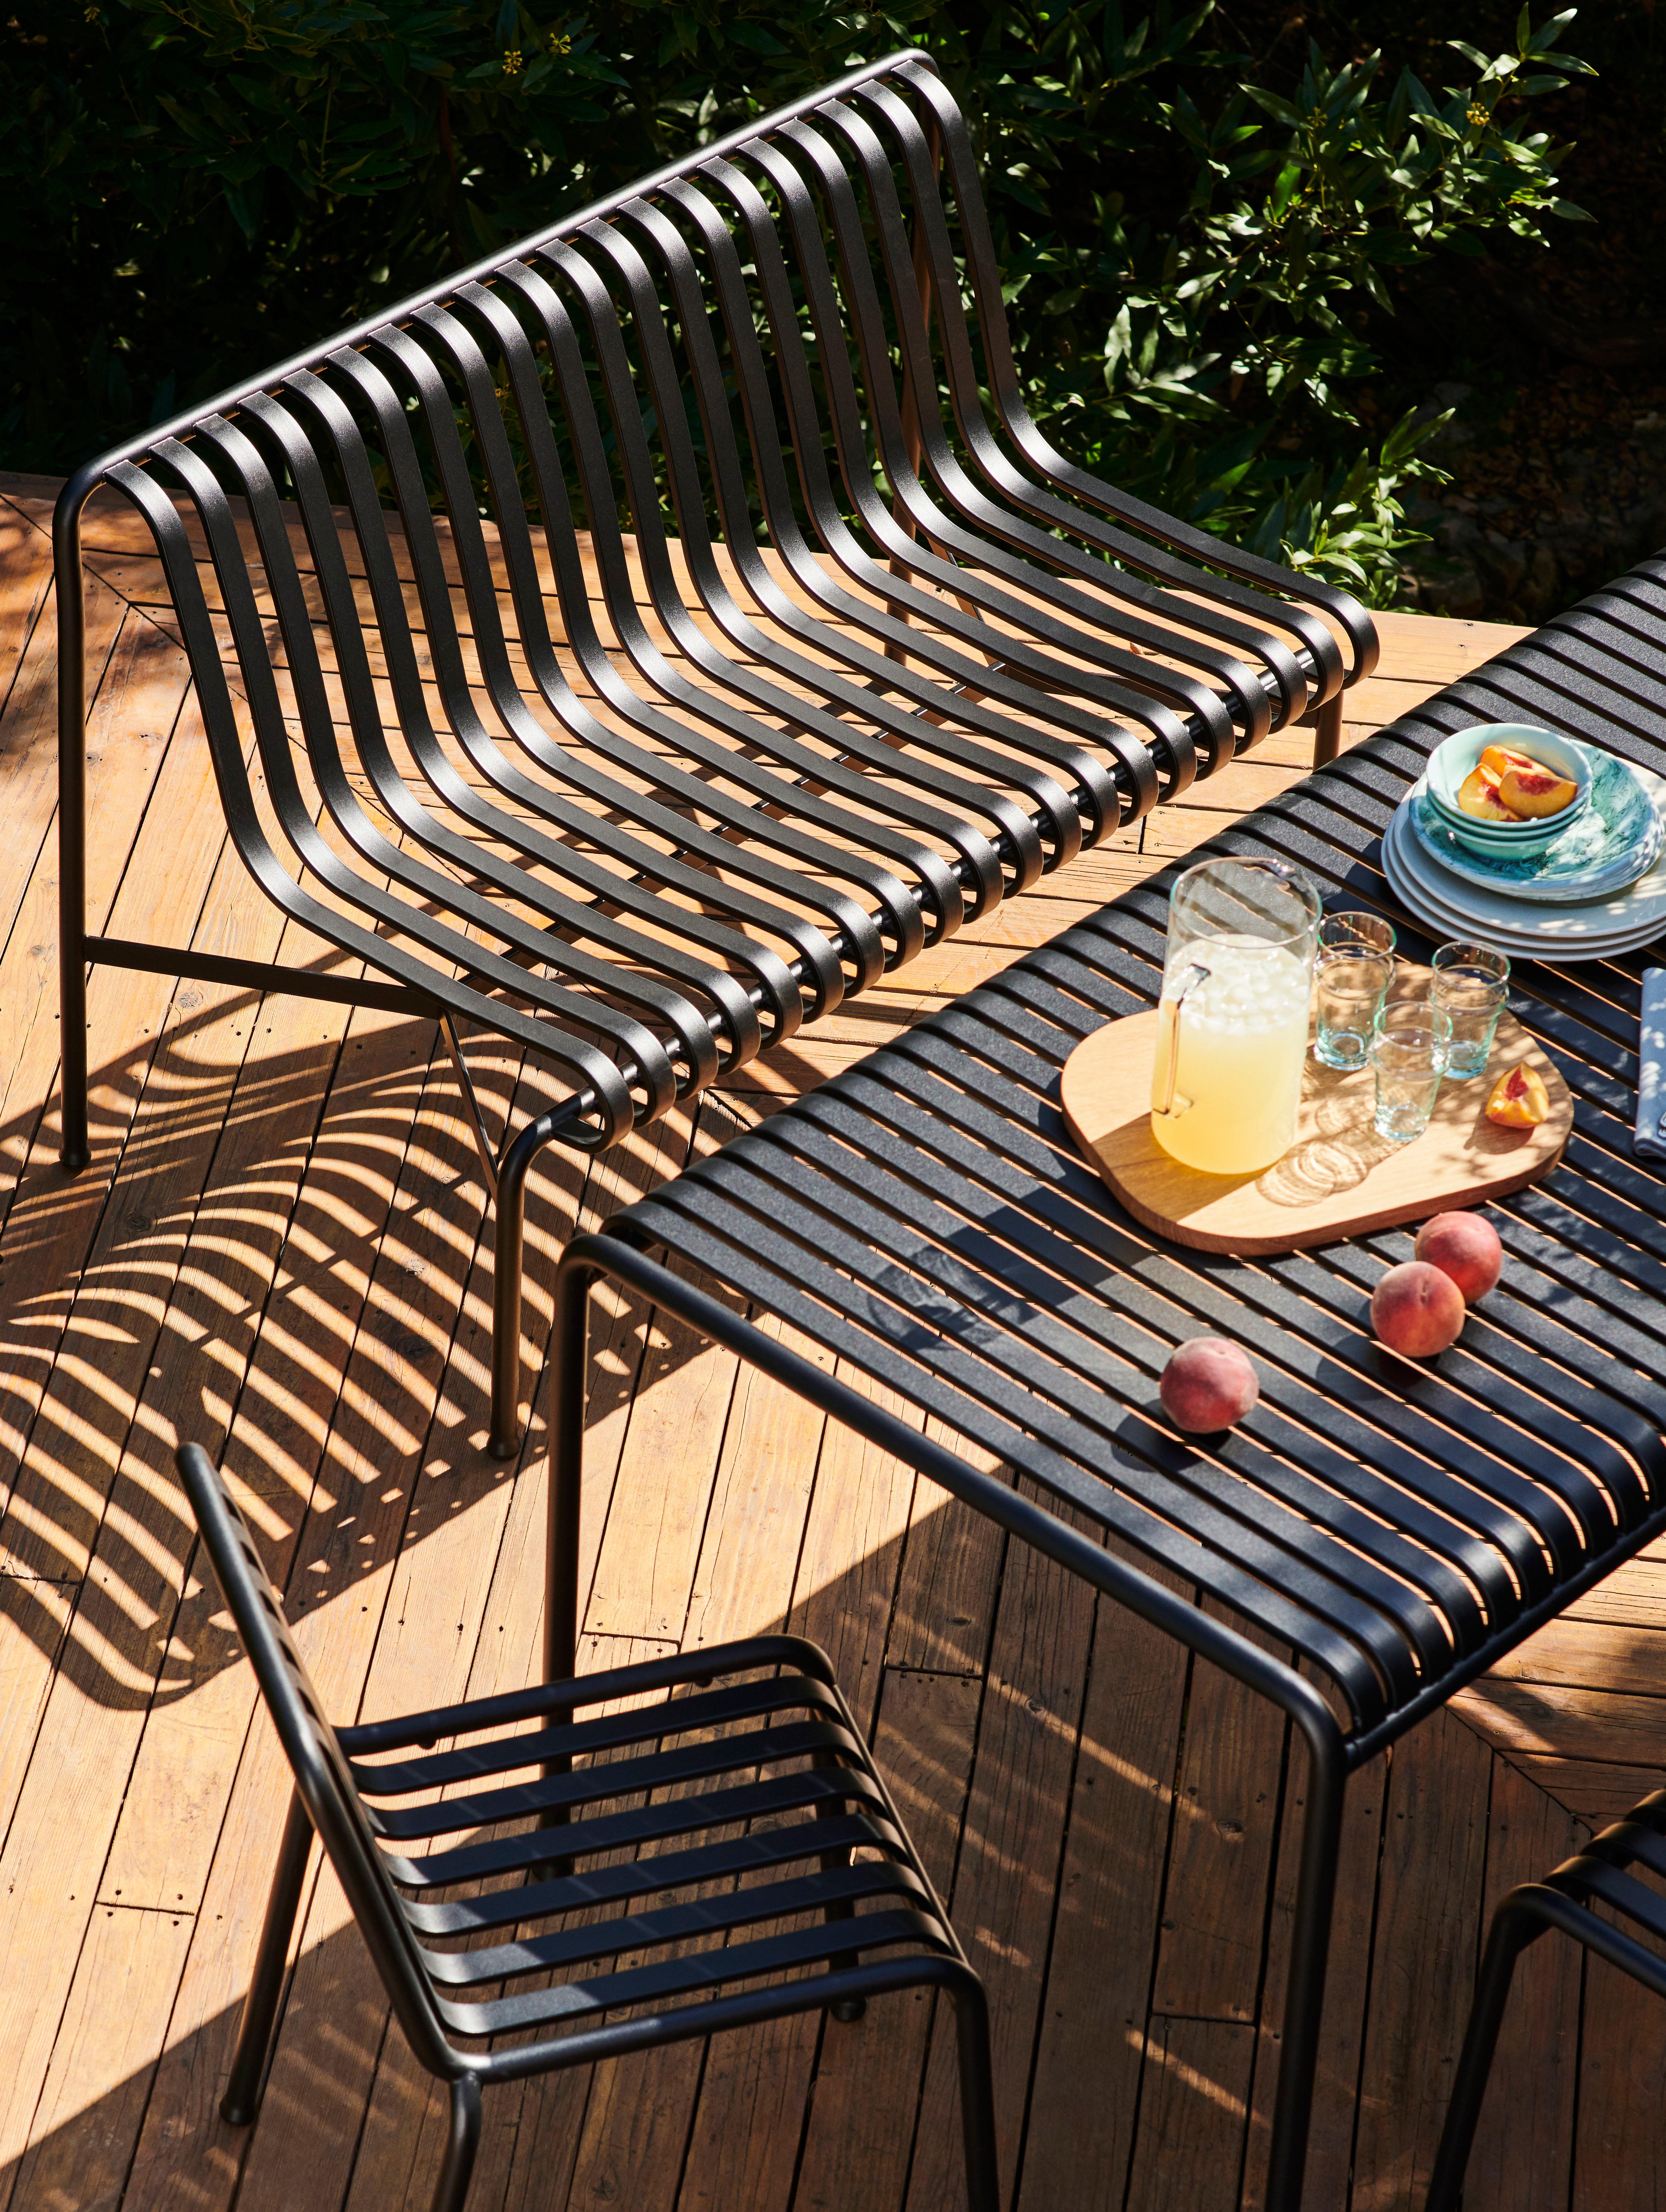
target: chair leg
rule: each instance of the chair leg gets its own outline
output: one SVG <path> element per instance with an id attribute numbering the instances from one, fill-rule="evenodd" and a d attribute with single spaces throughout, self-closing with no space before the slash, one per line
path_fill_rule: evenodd
<path id="1" fill-rule="evenodd" d="M 1425 2212 L 1455 2212 L 1461 2201 L 1464 2177 L 1518 1959 L 1536 1936 L 1544 1932 L 1543 1924 L 1514 1910 L 1507 1898 L 1494 1915 L 1426 2202 Z"/>
<path id="2" fill-rule="evenodd" d="M 288 1951 L 305 1876 L 312 1836 L 312 1823 L 298 1791 L 292 1794 L 249 1990 L 243 2010 L 229 2079 L 220 2107 L 222 2118 L 232 2126 L 249 2127 L 258 2113 L 262 2080 L 287 1964 Z"/>
<path id="3" fill-rule="evenodd" d="M 1342 696 L 1339 691 L 1335 697 L 1319 708 L 1316 719 L 1312 765 L 1315 769 L 1329 763 L 1336 759 L 1341 749 L 1343 715 Z"/>
<path id="4" fill-rule="evenodd" d="M 1000 2212 L 1000 2178 L 994 2118 L 994 2091 L 987 1997 L 979 1979 L 969 1971 L 954 1984 L 963 2137 L 970 2212 Z"/>
<path id="5" fill-rule="evenodd" d="M 482 2119 L 480 2084 L 473 2075 L 465 2075 L 453 2081 L 451 2087 L 450 2133 L 446 2153 L 432 2203 L 432 2212 L 463 2212 L 478 2148 Z"/>
<path id="6" fill-rule="evenodd" d="M 866 1998 L 857 1996 L 836 2001 L 828 2008 L 833 2019 L 844 2025 L 856 2024 L 866 2015 Z M 833 1871 L 850 1865 L 851 1854 L 848 1847 L 821 1854 L 818 1861 L 823 1871 Z M 854 1909 L 848 1901 L 827 1905 L 824 1917 L 828 1923 L 854 1917 Z M 849 1970 L 859 1965 L 859 1953 L 835 1954 L 828 1963 L 833 1971 Z M 816 1805 L 815 1816 L 819 1820 L 837 1817 L 839 1808 L 834 1801 L 822 1800 Z M 840 1764 L 831 1752 L 813 1754 L 812 1765 L 831 1769 Z"/>

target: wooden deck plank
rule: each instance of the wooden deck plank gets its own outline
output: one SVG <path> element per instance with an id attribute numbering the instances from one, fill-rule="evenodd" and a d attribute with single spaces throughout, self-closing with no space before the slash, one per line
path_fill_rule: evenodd
<path id="1" fill-rule="evenodd" d="M 1084 2212 L 1113 2212 L 1124 2203 L 1140 2105 L 1144 2040 L 1174 1813 L 1176 1747 L 1180 1741 L 1189 1669 L 1182 1647 L 1103 1597 L 1096 1606 L 1090 1669 L 1023 2154 L 1019 2212 L 1045 2212 L 1069 2202 Z M 1087 2051 L 1094 2053 L 1094 2094 L 1083 2103 L 1077 2067 Z"/>
<path id="2" fill-rule="evenodd" d="M 1063 1832 L 1085 1701 L 1094 1607 L 1092 1591 L 1051 1561 L 1014 1543 L 1007 1550 L 987 1672 L 970 1798 L 948 1905 L 963 1942 L 988 1991 L 995 2063 L 997 2119 L 1003 2196 L 1010 2202 L 1022 2130 L 1031 2063 L 1052 1939 Z M 907 2202 L 911 2212 L 950 2212 L 964 2197 L 954 2123 L 958 2106 L 949 2022 L 941 2014 L 935 2023 Z"/>
<path id="3" fill-rule="evenodd" d="M 907 1994 L 872 2004 L 859 2028 L 849 2032 L 831 2022 L 821 2043 L 796 2200 L 797 2212 L 850 2212 L 850 2208 L 902 2205 L 916 2140 L 920 2092 L 930 2042 L 953 2031 L 947 2014 L 934 2026 L 934 2002 L 924 1994 Z M 970 1783 L 982 1686 L 967 1676 L 887 1669 L 880 1695 L 875 1749 L 924 1865 L 941 1896 L 949 1893 Z M 939 2153 L 951 2182 L 960 2174 L 958 2102 L 948 2116 L 952 2135 Z"/>
<path id="4" fill-rule="evenodd" d="M 1482 1900 L 1492 1761 L 1487 1748 L 1451 1714 L 1444 1711 L 1396 1743 L 1390 1753 L 1371 2005 L 1360 2095 L 1353 2212 L 1397 2212 L 1419 2200 L 1433 2164 L 1471 1996 L 1476 1929 Z"/>
<path id="5" fill-rule="evenodd" d="M 118 2203 L 191 1928 L 191 1916 L 103 1906 L 93 1912 L 48 2069 L 27 2153 L 19 2164 L 10 2203 L 22 2212 L 52 2207 L 89 2208 Z M 112 2081 L 121 2085 L 114 2100 L 103 2094 Z"/>
<path id="6" fill-rule="evenodd" d="M 60 1206 L 77 1227 L 98 1218 L 97 1237 L 67 1313 L 49 1317 L 56 1352 L 45 1387 L 24 1397 L 16 1427 L 28 1456 L 14 1481 L 0 1534 L 21 1583 L 58 1579 L 81 1582 L 55 1678 L 0 1852 L 4 1941 L 0 2027 L 5 2078 L 0 2158 L 15 2154 L 26 2106 L 32 2109 L 80 1946 L 76 1924 L 89 1917 L 151 1691 L 167 1656 L 168 1636 L 154 1634 L 154 1621 L 170 1617 L 183 1569 L 176 1511 L 127 1449 L 130 1433 L 150 1442 L 135 1416 L 148 1390 L 162 1310 L 214 1148 L 218 1118 L 199 1119 L 164 1080 L 147 1084 L 134 1104 L 134 1136 L 117 1170 L 108 1207 Z M 169 749 L 171 817 L 196 835 L 183 854 L 157 854 L 146 878 L 128 877 L 141 917 L 198 919 L 221 841 L 209 835 L 200 749 Z M 123 1010 L 130 1028 L 156 1034 L 172 987 L 161 978 L 142 977 Z M 124 1268 L 122 1245 L 130 1234 L 143 1249 L 125 1281 L 114 1325 L 106 1320 L 103 1274 Z M 8 1288 L 40 1279 L 41 1244 L 57 1260 L 55 1220 Z M 276 945 L 282 923 L 269 908 L 259 926 Z"/>
<path id="7" fill-rule="evenodd" d="M 0 503 L 0 715 L 3 711 L 36 624 L 51 598 L 51 556 L 50 542 L 17 510 Z"/>
<path id="8" fill-rule="evenodd" d="M 833 1420 L 824 1428 L 797 1569 L 788 1629 L 817 1641 L 829 1654 L 843 1688 L 864 1729 L 873 1728 L 917 1478 L 902 1462 Z M 888 1394 L 875 1393 L 875 1400 L 895 1415 L 918 1425 L 918 1414 Z M 841 1362 L 833 1370 L 848 1383 L 857 1380 Z"/>
<path id="9" fill-rule="evenodd" d="M 94 972 L 95 1165 L 65 1186 L 53 1160 L 51 614 L 45 567 L 51 483 L 0 485 L 0 775 L 16 836 L 0 857 L 0 1069 L 9 1218 L 0 1237 L 0 1322 L 33 1361 L 5 1383 L 18 1546 L 0 1579 L 0 1807 L 15 1806 L 0 1868 L 22 1873 L 21 1929 L 0 1973 L 39 1984 L 0 2023 L 11 2101 L 0 2203 L 121 2212 L 312 2212 L 427 2204 L 444 2104 L 413 2069 L 331 1880 L 311 1898 L 271 2103 L 251 2142 L 216 2116 L 286 1793 L 282 1759 L 199 1583 L 187 1589 L 167 1454 L 175 1433 L 226 1434 L 331 1709 L 346 1711 L 512 1686 L 537 1666 L 550 1267 L 560 1243 L 809 1082 L 837 1071 L 1299 777 L 1312 731 L 1293 727 L 927 955 L 707 1103 L 593 1164 L 552 1155 L 532 1181 L 524 1361 L 531 1432 L 512 1468 L 484 1461 L 485 1252 L 470 1146 L 426 1025 L 300 1005 L 245 1009 L 197 985 Z M 987 1963 L 997 2002 L 1003 2154 L 1030 2212 L 1057 2203 L 1225 2208 L 1257 2206 L 1278 2036 L 1301 1777 L 1292 1753 L 1277 1839 L 1263 1797 L 1279 1747 L 1192 1687 L 1180 1790 L 1172 1866 L 1164 1863 L 1185 1670 L 1173 1648 L 1045 1571 L 909 1472 L 606 1291 L 597 1297 L 581 1575 L 590 1664 L 785 1621 L 827 1644 L 967 1939 Z M 1446 1714 L 1354 1783 L 1317 2109 L 1312 2201 L 1398 2209 L 1426 2171 L 1485 1905 L 1657 1781 L 1666 1557 L 1617 1575 Z M 944 2020 L 904 1997 L 849 2031 L 808 2023 L 489 2095 L 479 2202 L 536 2212 L 629 2198 L 672 2212 L 959 2204 L 959 2125 Z M 271 917 L 209 849 L 197 906 L 176 860 L 203 752 L 142 523 L 112 501 L 94 507 L 92 920 L 239 951 Z M 1570 2129 L 1580 2143 L 1573 2203 L 1645 2203 L 1666 2029 L 1626 1986 L 1584 1991 L 1566 1946 L 1530 1954 L 1475 2172 L 1498 2209 L 1566 2202 Z M 1381 669 L 1348 697 L 1349 742 L 1501 649 L 1512 630 L 1389 616 Z M 542 1094 L 510 1055 L 470 1045 L 494 1130 Z M 112 1705 L 109 1671 L 129 1647 L 167 1686 Z M 60 1807 L 70 1779 L 100 1847 L 64 1854 Z M 78 1310 L 125 1331 L 109 1354 L 62 1330 Z"/>
<path id="10" fill-rule="evenodd" d="M 403 1151 L 396 1133 L 409 1134 L 433 1049 L 432 1029 L 395 1016 L 354 1013 L 332 1099 L 308 1158 L 296 1211 L 298 1227 L 284 1254 L 226 1454 L 233 1474 L 251 1474 L 265 1495 L 268 1514 L 253 1516 L 258 1534 L 276 1543 L 276 1565 L 300 1559 L 302 1588 L 289 1599 L 303 1651 L 330 1710 L 352 1711 L 345 1684 L 355 1690 L 373 1656 L 355 1605 L 341 1639 L 346 1654 L 332 1666 L 329 1605 L 307 1609 L 305 1570 L 318 1561 L 347 1475 L 333 1425 L 349 1354 L 359 1332 L 385 1228 L 396 1201 Z M 287 1768 L 264 1716 L 255 1719 L 229 1774 L 219 1778 L 226 1803 L 162 2066 L 136 2154 L 130 2199 L 161 2212 L 179 2191 L 190 2190 L 204 2209 L 228 2203 L 245 2143 L 219 2119 L 216 2106 L 228 2071 L 239 1993 L 246 1985 L 288 1791 Z M 239 1667 L 245 1711 L 252 1717 L 257 1700 L 251 1674 Z M 355 1680 L 350 1655 L 362 1641 Z"/>
<path id="11" fill-rule="evenodd" d="M 1154 2016 L 1145 2044 L 1145 2088 L 1136 2157 L 1127 2203 L 1130 2212 L 1231 2212 L 1237 2202 L 1254 2051 L 1253 2029 L 1229 2021 Z"/>
<path id="12" fill-rule="evenodd" d="M 1583 1961 L 1576 1946 L 1553 1936 L 1530 1948 L 1519 1961 L 1473 2149 L 1464 2199 L 1470 2212 L 1563 2212 L 1568 2203 L 1573 2150 Z M 1482 1927 L 1486 1926 L 1503 1894 L 1519 1883 L 1540 1880 L 1586 1839 L 1579 1824 L 1496 1753 L 1493 1760 Z"/>
<path id="13" fill-rule="evenodd" d="M 299 1644 L 327 1710 L 347 1716 L 417 1710 L 462 1698 L 476 1653 L 510 1482 L 503 1470 L 469 1443 L 480 1375 L 445 1358 L 467 1291 L 483 1210 L 477 1180 L 465 1173 L 470 1142 L 449 1063 L 433 1061 L 399 1167 L 389 1229 L 380 1240 L 362 1321 L 345 1372 L 320 1501 L 301 1545 L 289 1601 Z M 279 2033 L 267 2106 L 251 2138 L 239 2205 L 281 2205 L 302 2201 L 318 2158 L 348 2166 L 388 2029 L 387 2002 L 361 1944 L 335 1940 L 342 1925 L 333 1877 L 320 1881 L 290 2001 L 300 2031 Z M 303 2100 L 320 2039 L 336 2045 L 330 2103 L 305 2144 L 281 2118 L 288 2100 Z M 303 1610 L 294 1595 L 298 1580 L 308 1594 Z"/>
<path id="14" fill-rule="evenodd" d="M 1193 1667 L 1183 1765 L 1177 1791 L 1178 1816 L 1164 1910 L 1153 2004 L 1157 2014 L 1254 2022 L 1263 1968 L 1264 1900 L 1277 1832 L 1278 1785 L 1285 1740 L 1284 1716 L 1216 1668 L 1199 1660 Z"/>
<path id="15" fill-rule="evenodd" d="M 1305 2186 L 1314 2206 L 1346 2205 L 1354 2164 L 1355 2119 L 1371 1978 L 1387 1770 L 1386 1755 L 1379 1755 L 1353 1777 L 1348 1789 L 1314 2095 L 1313 2122 Z M 1285 1802 L 1270 1905 L 1266 1975 L 1262 1990 L 1243 2197 L 1244 2212 L 1261 2212 L 1266 2200 L 1267 2165 L 1282 2039 L 1307 1781 L 1306 1759 L 1299 1742 L 1293 1742 L 1286 1775 Z"/>

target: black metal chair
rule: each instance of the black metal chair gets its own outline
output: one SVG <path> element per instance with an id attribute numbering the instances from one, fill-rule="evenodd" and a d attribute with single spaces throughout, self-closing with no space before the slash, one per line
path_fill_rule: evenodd
<path id="1" fill-rule="evenodd" d="M 1666 1894 L 1639 1881 L 1629 1870 L 1638 1867 L 1666 1883 L 1666 1790 L 1650 1796 L 1541 1881 L 1520 1885 L 1504 1897 L 1494 1912 L 1446 2119 L 1426 2202 L 1425 2212 L 1457 2212 L 1517 1961 L 1527 1948 L 1551 1929 L 1560 1930 L 1660 1996 L 1666 1996 L 1666 1948 L 1651 1949 L 1620 1923 L 1629 1922 L 1656 1946 L 1666 1947 Z"/>
<path id="2" fill-rule="evenodd" d="M 85 973 L 89 960 L 411 1012 L 441 1022 L 496 1209 L 493 1449 L 516 1446 L 524 1182 L 543 1145 L 609 1146 L 1262 738 L 1313 711 L 1318 759 L 1336 750 L 1342 688 L 1375 665 L 1375 629 L 1352 598 L 1188 528 L 1069 463 L 1024 410 L 966 125 L 927 57 L 908 52 L 866 67 L 86 465 L 58 501 L 64 1165 L 87 1164 Z M 304 971 L 88 933 L 84 908 L 82 509 L 100 485 L 124 495 L 153 532 L 191 666 L 233 842 L 282 910 L 370 973 Z M 570 1095 L 494 1149 L 468 1081 L 461 1035 L 472 1025 L 551 1064 Z"/>
<path id="3" fill-rule="evenodd" d="M 481 2087 L 817 2008 L 852 2022 L 872 1996 L 924 1986 L 946 1990 L 956 2010 L 968 2196 L 973 2212 L 997 2212 L 987 2003 L 821 1649 L 801 1638 L 771 1635 L 369 1725 L 336 1729 L 324 1718 L 247 1526 L 209 1455 L 187 1445 L 178 1462 L 218 1583 L 242 1637 L 296 1781 L 221 2113 L 237 2127 L 255 2120 L 313 1832 L 332 1861 L 415 2057 L 451 2089 L 451 2132 L 433 2212 L 462 2212 L 480 2134 Z M 490 2048 L 491 2038 L 534 2037 Z"/>

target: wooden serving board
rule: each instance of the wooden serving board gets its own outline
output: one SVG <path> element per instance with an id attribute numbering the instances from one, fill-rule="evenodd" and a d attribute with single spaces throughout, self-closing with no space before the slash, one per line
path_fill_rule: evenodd
<path id="1" fill-rule="evenodd" d="M 1475 1205 L 1514 1191 L 1544 1175 L 1560 1158 L 1572 1123 L 1572 1100 L 1561 1076 L 1507 1012 L 1500 1019 L 1485 1077 L 1441 1085 L 1427 1131 L 1411 1144 L 1391 1144 L 1373 1132 L 1374 1078 L 1370 1068 L 1350 1073 L 1327 1070 L 1308 1054 L 1294 1145 L 1280 1160 L 1253 1176 L 1210 1175 L 1184 1166 L 1162 1149 L 1150 1131 L 1150 1097 L 1159 1016 L 1154 1010 L 1109 1023 L 1075 1049 L 1063 1070 L 1063 1108 L 1075 1141 L 1129 1212 L 1145 1225 L 1185 1246 L 1247 1255 L 1287 1252 Z M 1482 1109 L 1501 1072 L 1524 1060 L 1537 1069 L 1549 1095 L 1550 1116 L 1535 1129 L 1507 1130 L 1487 1121 Z"/>

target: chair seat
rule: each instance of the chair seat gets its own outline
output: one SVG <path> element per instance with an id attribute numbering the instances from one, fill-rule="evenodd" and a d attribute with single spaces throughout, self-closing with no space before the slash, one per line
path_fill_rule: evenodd
<path id="1" fill-rule="evenodd" d="M 411 1932 L 439 2015 L 451 2033 L 468 2039 L 573 2024 L 627 2008 L 671 2004 L 760 1977 L 846 1966 L 864 1954 L 905 1947 L 957 1956 L 954 1941 L 837 1686 L 791 1662 L 810 1648 L 772 1638 L 730 1644 L 488 1700 L 338 1732 L 338 1740 Z M 462 1994 L 537 1974 L 554 1984 L 465 1999 Z M 479 1830 L 530 1819 L 542 1825 L 482 1836 Z M 401 1847 L 432 1838 L 442 1847 L 415 1857 Z M 462 1898 L 444 1893 L 482 1881 L 497 1885 Z M 446 1747 L 379 1759 L 444 1738 Z M 590 1717 L 570 1718 L 575 1705 L 603 1708 Z"/>

